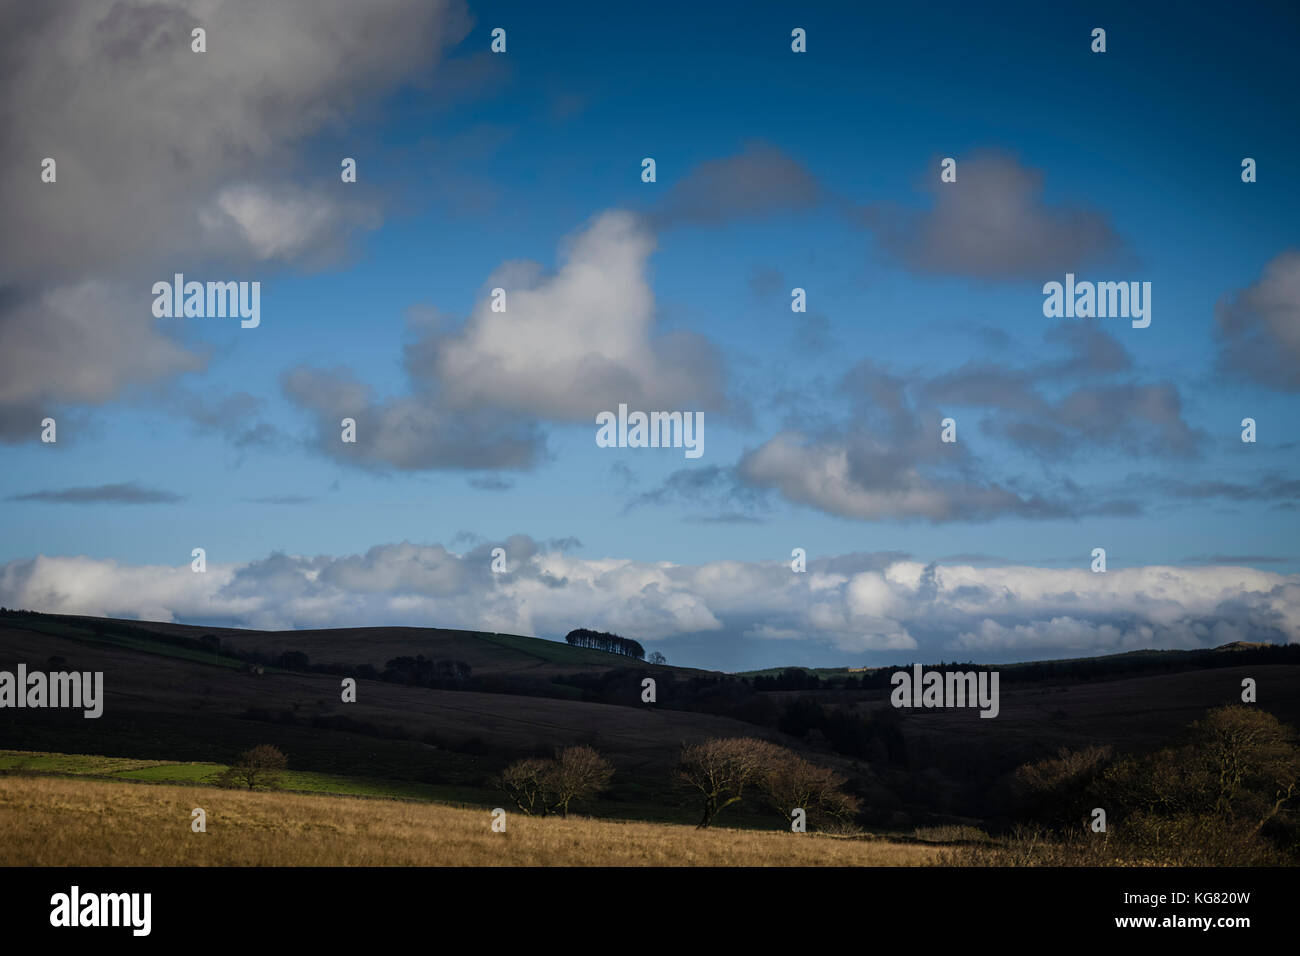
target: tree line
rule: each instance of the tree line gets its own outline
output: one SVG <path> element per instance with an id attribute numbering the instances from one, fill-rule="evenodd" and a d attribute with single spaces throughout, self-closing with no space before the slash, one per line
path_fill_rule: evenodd
<path id="1" fill-rule="evenodd" d="M 1300 819 L 1295 806 L 1300 797 L 1300 749 L 1294 729 L 1252 705 L 1233 704 L 1212 709 L 1169 745 L 1153 752 L 1117 755 L 1108 747 L 1063 748 L 1055 755 L 1019 767 L 1001 793 L 1025 832 L 1036 826 L 1045 829 L 1061 859 L 1043 861 L 1014 841 L 1006 852 L 1017 853 L 1032 862 L 1076 864 L 1103 845 L 1107 863 L 1117 859 L 1152 865 L 1293 865 L 1300 857 Z M 1093 830 L 1097 807 L 1107 814 L 1105 841 L 1097 839 Z"/>
<path id="2" fill-rule="evenodd" d="M 637 641 L 606 632 L 599 632 L 584 628 L 571 630 L 564 639 L 569 645 L 600 650 L 623 655 L 639 660 L 645 660 L 646 654 L 644 647 Z"/>

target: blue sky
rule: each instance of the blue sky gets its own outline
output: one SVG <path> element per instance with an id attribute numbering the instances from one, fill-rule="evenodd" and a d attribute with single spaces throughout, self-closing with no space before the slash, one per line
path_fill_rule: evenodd
<path id="1" fill-rule="evenodd" d="M 1039 657 L 1237 638 L 1297 640 L 1296 375 L 1297 319 L 1294 77 L 1297 14 L 1282 6 L 1129 8 L 1123 4 L 867 10 L 855 5 L 662 6 L 612 13 L 595 6 L 389 4 L 361 13 L 344 4 L 288 4 L 275 16 L 235 2 L 201 20 L 197 4 L 123 5 L 133 16 L 73 3 L 25 16 L 14 34 L 44 58 L 21 55 L 3 116 L 17 143 L 3 196 L 19 210 L 6 232 L 0 331 L 11 386 L 0 393 L 0 596 L 44 609 L 282 626 L 395 622 L 524 630 L 550 637 L 595 624 L 660 645 L 674 661 L 722 667 L 931 656 Z M 691 462 L 677 449 L 597 448 L 593 413 L 621 398 L 616 384 L 578 400 L 563 379 L 579 339 L 607 352 L 606 327 L 585 339 L 568 325 L 565 251 L 587 234 L 615 251 L 643 240 L 652 252 L 613 252 L 653 297 L 627 393 L 706 410 L 705 456 Z M 1055 605 L 1011 587 L 1023 605 L 919 607 L 916 565 L 1087 571 L 1093 547 L 1106 547 L 1111 578 L 1148 568 L 1239 568 L 1180 586 L 1182 615 L 1146 618 L 1147 585 L 1114 584 L 1127 598 Z M 519 536 L 517 573 L 546 579 L 550 553 L 572 576 L 545 599 L 476 576 L 453 594 L 382 562 L 390 578 L 325 594 L 307 566 L 410 542 L 459 567 L 473 549 Z M 550 384 L 523 372 L 476 385 L 456 368 L 504 368 L 511 335 L 484 323 L 485 301 L 507 262 L 538 263 L 539 304 L 523 316 L 553 347 Z M 261 281 L 261 324 L 151 317 L 150 285 L 172 276 Z M 1069 271 L 1086 280 L 1151 282 L 1153 321 L 1044 319 L 1042 286 Z M 787 567 L 796 546 L 824 579 L 792 590 L 789 605 L 750 615 L 698 581 L 655 582 L 653 566 L 666 561 L 713 580 L 734 562 L 759 581 Z M 527 460 L 464 468 L 482 416 L 530 447 Z M 371 388 L 352 460 L 334 428 L 350 383 Z M 455 447 L 429 451 L 416 408 L 465 427 Z M 188 598 L 169 583 L 203 546 L 215 575 Z M 601 292 L 611 341 L 627 334 L 632 288 Z M 619 590 L 592 569 L 627 561 L 646 577 Z M 299 560 L 290 594 L 266 564 L 277 551 Z M 818 469 L 847 454 L 849 483 L 832 493 Z M 615 210 L 629 214 L 631 238 L 594 228 Z M 59 158 L 59 182 L 35 186 L 41 157 Z M 841 594 L 833 625 L 814 612 L 823 591 Z M 958 420 L 956 447 L 936 447 L 942 415 Z M 1239 611 L 1242 567 L 1262 608 Z M 678 375 L 667 341 L 676 334 L 692 358 Z M 206 22 L 209 50 L 190 51 L 188 28 Z M 57 445 L 38 441 L 44 414 L 59 420 Z M 338 181 L 342 156 L 357 158 L 358 183 Z M 957 183 L 939 183 L 940 158 L 957 158 Z M 790 312 L 792 287 L 807 289 L 808 313 Z M 51 302 L 79 287 L 75 318 Z M 1257 419 L 1258 442 L 1241 443 L 1241 418 Z M 488 52 L 493 27 L 507 30 L 506 53 Z M 1107 52 L 1089 51 L 1092 28 L 1107 29 Z M 792 28 L 807 30 L 807 53 L 790 51 Z M 1245 156 L 1258 160 L 1258 182 L 1240 180 Z M 645 156 L 656 159 L 657 182 L 640 181 Z M 1044 592 L 1083 594 L 1072 576 Z"/>

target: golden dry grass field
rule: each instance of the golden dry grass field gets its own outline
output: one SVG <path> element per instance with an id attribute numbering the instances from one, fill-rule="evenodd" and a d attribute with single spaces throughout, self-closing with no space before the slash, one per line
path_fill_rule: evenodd
<path id="1" fill-rule="evenodd" d="M 488 811 L 412 802 L 36 777 L 0 776 L 0 865 L 67 866 L 133 865 L 386 866 L 677 866 L 882 866 L 923 865 L 935 861 L 938 848 L 873 839 L 844 839 L 823 835 L 716 828 L 701 832 L 690 826 L 606 821 L 578 817 L 537 819 L 509 812 L 506 833 L 492 833 Z M 198 806 L 207 811 L 207 833 L 191 833 L 191 811 Z"/>

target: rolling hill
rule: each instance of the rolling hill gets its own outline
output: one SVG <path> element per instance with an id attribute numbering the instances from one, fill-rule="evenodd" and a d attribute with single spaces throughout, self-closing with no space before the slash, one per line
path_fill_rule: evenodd
<path id="1" fill-rule="evenodd" d="M 993 786 L 1018 765 L 1069 748 L 1106 745 L 1125 753 L 1162 747 L 1211 707 L 1238 700 L 1243 677 L 1257 681 L 1260 706 L 1291 725 L 1300 724 L 1300 664 L 1292 648 L 1244 647 L 1198 652 L 1154 652 L 1010 666 L 1004 671 L 999 718 L 983 720 L 975 709 L 896 710 L 889 706 L 887 687 L 830 682 L 807 690 L 756 690 L 754 679 L 643 662 L 546 640 L 484 632 L 394 627 L 272 632 L 8 612 L 0 616 L 0 664 L 104 672 L 106 702 L 103 718 L 88 721 L 75 711 L 29 711 L 0 713 L 0 749 L 155 760 L 224 763 L 256 744 L 271 743 L 289 755 L 293 771 L 399 782 L 498 801 L 492 780 L 509 761 L 575 744 L 590 744 L 615 763 L 615 784 L 600 802 L 601 816 L 688 821 L 692 816 L 671 778 L 682 745 L 714 737 L 756 736 L 778 742 L 843 775 L 881 823 L 939 822 L 997 815 Z M 449 686 L 419 686 L 396 679 L 375 679 L 388 660 L 416 656 L 463 661 L 473 676 Z M 370 677 L 358 677 L 356 702 L 341 701 L 341 679 L 368 665 Z M 660 694 L 654 703 L 643 702 L 641 680 L 653 674 Z M 811 708 L 819 717 L 810 725 L 791 718 Z M 255 667 L 235 653 L 269 662 Z M 269 663 L 296 654 L 289 667 Z"/>

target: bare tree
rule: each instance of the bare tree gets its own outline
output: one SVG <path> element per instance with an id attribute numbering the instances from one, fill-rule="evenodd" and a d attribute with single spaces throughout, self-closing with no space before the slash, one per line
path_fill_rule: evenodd
<path id="1" fill-rule="evenodd" d="M 557 750 L 555 759 L 531 757 L 516 761 L 507 767 L 498 782 L 499 786 L 524 813 L 545 815 L 554 811 L 565 817 L 571 802 L 591 797 L 607 787 L 614 772 L 612 765 L 591 746 L 579 745 Z"/>
<path id="2" fill-rule="evenodd" d="M 774 747 L 774 757 L 759 780 L 759 786 L 771 805 L 787 820 L 795 807 L 804 809 L 810 822 L 822 825 L 829 823 L 845 823 L 857 813 L 861 806 L 858 798 L 842 790 L 847 780 L 832 770 L 815 764 L 785 748 Z"/>
<path id="3" fill-rule="evenodd" d="M 506 793 L 520 810 L 530 815 L 536 811 L 545 814 L 547 809 L 546 794 L 546 779 L 552 762 L 546 759 L 533 757 L 515 761 L 504 770 L 498 784 L 501 790 Z"/>
<path id="4" fill-rule="evenodd" d="M 746 788 L 758 783 L 774 758 L 775 745 L 756 738 L 712 738 L 701 743 L 684 747 L 676 771 L 677 778 L 703 796 L 702 817 L 697 828 L 707 828 L 720 811 L 742 799 Z"/>
<path id="5" fill-rule="evenodd" d="M 282 773 L 287 768 L 287 760 L 284 754 L 272 745 L 262 744 L 242 753 L 230 767 L 219 775 L 218 780 L 219 785 L 246 787 L 251 790 L 256 789 L 259 785 L 268 788 L 274 788 L 280 786 Z"/>
<path id="6" fill-rule="evenodd" d="M 1254 831 L 1258 832 L 1296 795 L 1300 765 L 1291 730 L 1269 713 L 1250 707 L 1235 705 L 1212 709 L 1191 727 L 1191 741 L 1199 748 L 1212 781 L 1211 788 L 1216 810 L 1230 818 L 1239 817 L 1255 821 Z"/>
<path id="7" fill-rule="evenodd" d="M 585 799 L 605 789 L 613 776 L 613 766 L 592 747 L 580 745 L 566 748 L 559 751 L 546 776 L 548 799 L 551 809 L 566 817 L 570 802 L 575 799 Z"/>

